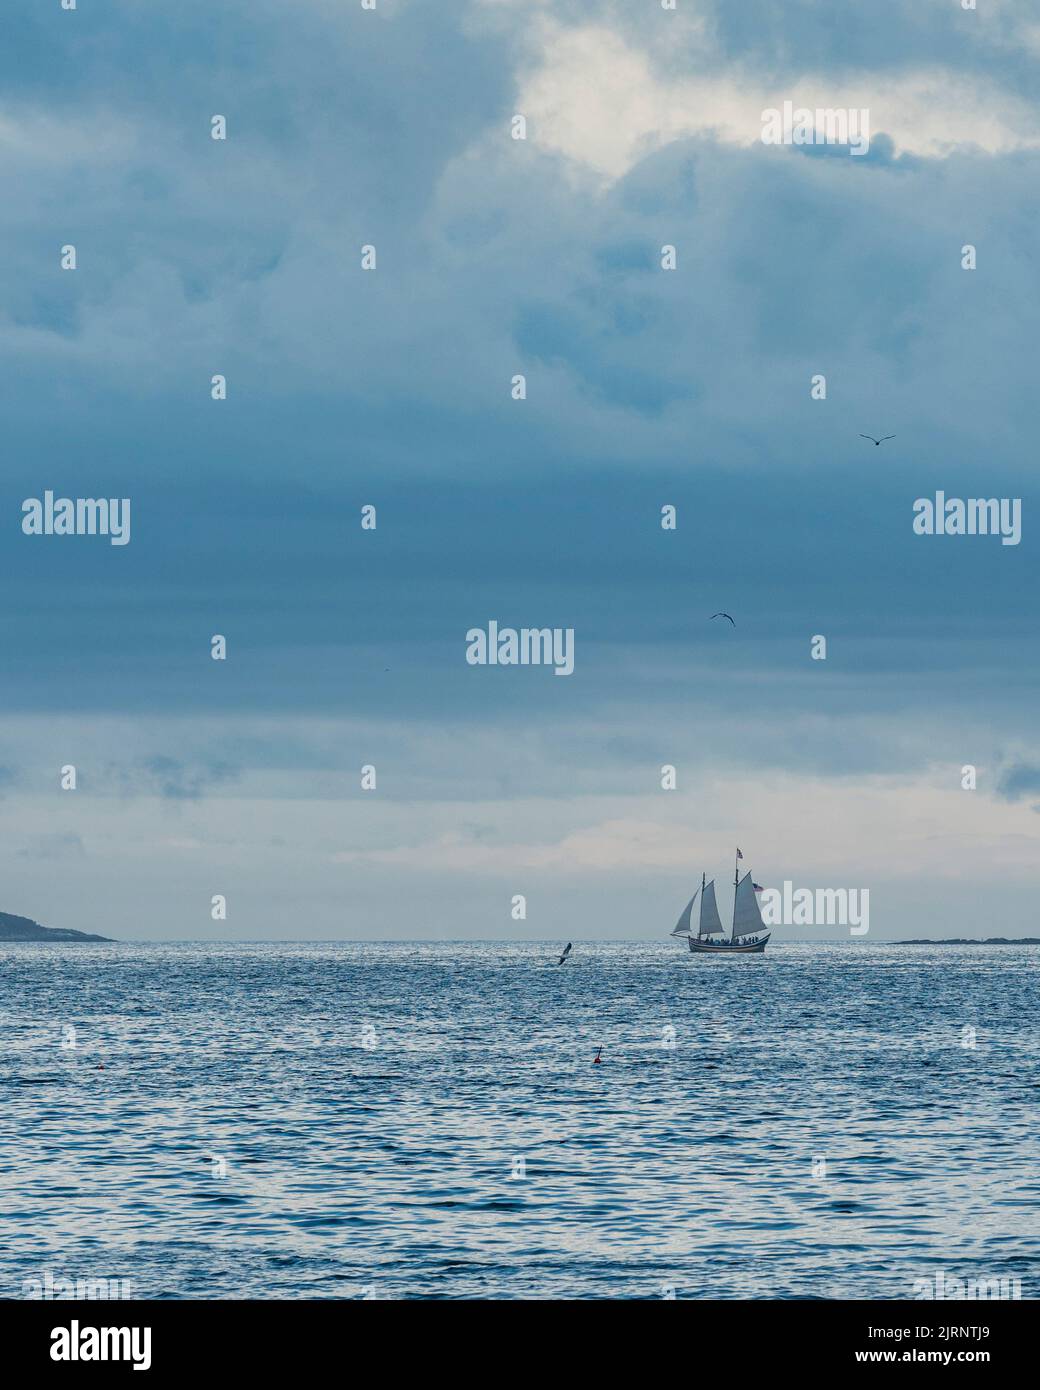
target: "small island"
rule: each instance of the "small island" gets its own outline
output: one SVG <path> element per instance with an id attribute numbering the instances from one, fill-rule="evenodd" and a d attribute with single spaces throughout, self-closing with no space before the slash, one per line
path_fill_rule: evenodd
<path id="1" fill-rule="evenodd" d="M 17 942 L 105 942 L 113 939 L 69 929 L 47 928 L 28 918 L 7 913 L 0 912 L 0 943 Z"/>
<path id="2" fill-rule="evenodd" d="M 982 939 L 957 938 L 935 939 L 911 939 L 888 942 L 884 944 L 903 945 L 1025 945 L 1040 945 L 1040 938 L 1014 938 L 994 937 Z"/>

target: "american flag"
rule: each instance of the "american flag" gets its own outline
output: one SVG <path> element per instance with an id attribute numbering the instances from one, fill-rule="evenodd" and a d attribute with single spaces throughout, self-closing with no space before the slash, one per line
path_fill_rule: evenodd
<path id="1" fill-rule="evenodd" d="M 738 860 L 743 859 L 742 852 L 738 846 L 736 852 L 736 856 Z"/>

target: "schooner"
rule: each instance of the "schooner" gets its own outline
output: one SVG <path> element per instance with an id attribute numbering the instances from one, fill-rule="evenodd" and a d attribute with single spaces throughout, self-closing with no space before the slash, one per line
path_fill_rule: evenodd
<path id="1" fill-rule="evenodd" d="M 763 953 L 770 936 L 763 923 L 756 895 L 757 889 L 750 872 L 740 877 L 738 863 L 743 857 L 738 847 L 735 863 L 734 882 L 735 894 L 731 937 L 726 941 L 716 901 L 714 880 L 708 881 L 702 872 L 702 884 L 685 908 L 671 934 L 676 937 L 687 937 L 690 953 L 719 955 Z M 699 895 L 700 901 L 698 929 L 695 936 L 692 926 L 692 913 Z"/>

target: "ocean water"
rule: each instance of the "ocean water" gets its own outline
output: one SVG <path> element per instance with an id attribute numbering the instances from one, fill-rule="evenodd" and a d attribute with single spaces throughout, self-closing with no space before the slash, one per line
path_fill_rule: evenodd
<path id="1" fill-rule="evenodd" d="M 1024 1299 L 1040 1292 L 1037 994 L 1040 948 L 777 945 L 760 958 L 700 960 L 668 941 L 576 944 L 572 960 L 556 967 L 557 943 L 397 943 L 20 945 L 0 947 L 0 1297 L 22 1297 L 33 1280 L 124 1280 L 131 1296 L 153 1298 L 911 1298 L 918 1278 L 1018 1278 Z"/>

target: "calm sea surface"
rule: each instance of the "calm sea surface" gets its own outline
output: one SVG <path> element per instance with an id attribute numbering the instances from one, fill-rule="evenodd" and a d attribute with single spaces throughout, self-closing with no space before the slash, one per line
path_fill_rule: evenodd
<path id="1" fill-rule="evenodd" d="M 763 958 L 699 961 L 669 942 L 584 944 L 558 969 L 555 943 L 13 945 L 0 948 L 0 1297 L 22 1297 L 25 1280 L 126 1279 L 137 1298 L 386 1298 L 910 1298 L 915 1278 L 1019 1278 L 1024 1299 L 1040 1293 L 1040 1055 L 1037 1001 L 1040 947 L 772 946 Z"/>

